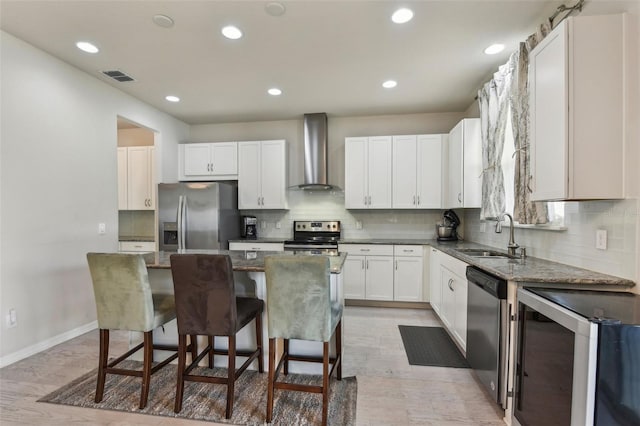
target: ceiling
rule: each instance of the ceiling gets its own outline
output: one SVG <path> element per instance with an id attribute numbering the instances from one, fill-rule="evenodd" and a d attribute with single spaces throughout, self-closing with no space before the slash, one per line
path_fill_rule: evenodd
<path id="1" fill-rule="evenodd" d="M 550 16 L 562 2 L 510 0 L 494 1 L 479 0 L 401 1 L 282 1 L 286 12 L 279 17 L 266 13 L 267 1 L 65 1 L 2 1 L 0 5 L 0 28 L 127 93 L 190 124 L 294 119 L 311 112 L 325 112 L 332 116 L 348 116 L 465 111 L 472 103 L 478 89 L 538 24 Z M 414 19 L 402 25 L 392 23 L 389 16 L 401 5 L 414 10 Z M 228 40 L 221 36 L 220 28 L 233 23 L 245 33 L 240 40 Z M 101 71 L 118 69 L 134 78 L 133 82 L 117 82 L 103 75 Z M 79 40 L 92 41 L 101 51 L 93 56 L 78 50 L 74 45 Z M 170 16 L 175 24 L 170 28 L 159 27 L 151 20 L 156 13 Z M 497 42 L 507 45 L 503 53 L 491 57 L 483 53 L 484 47 Z M 387 79 L 398 80 L 397 88 L 385 89 L 380 85 Z M 279 87 L 284 94 L 274 97 L 265 93 L 269 87 Z M 167 94 L 181 97 L 180 103 L 169 103 L 164 99 Z M 632 2 L 606 2 L 609 9 L 612 5 Z"/>

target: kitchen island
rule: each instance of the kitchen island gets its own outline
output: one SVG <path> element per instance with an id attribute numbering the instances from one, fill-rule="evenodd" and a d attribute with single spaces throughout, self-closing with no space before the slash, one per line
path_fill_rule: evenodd
<path id="1" fill-rule="evenodd" d="M 263 356 L 265 368 L 268 368 L 268 310 L 266 306 L 267 297 L 265 267 L 264 262 L 266 257 L 275 256 L 292 255 L 292 252 L 266 252 L 215 250 L 180 250 L 180 254 L 222 254 L 229 255 L 232 263 L 237 294 L 241 296 L 257 297 L 265 302 L 265 309 L 263 315 Z M 154 292 L 173 293 L 173 283 L 171 273 L 170 256 L 176 252 L 161 252 L 149 252 L 144 255 L 149 274 L 150 284 Z M 329 256 L 331 275 L 331 300 L 343 303 L 342 267 L 346 258 L 346 254 L 340 254 L 336 256 Z M 322 342 L 316 342 L 292 340 L 290 344 L 290 350 L 292 354 L 322 356 Z M 177 343 L 177 325 L 175 319 L 161 328 L 154 330 L 154 342 L 173 344 Z M 245 326 L 236 336 L 238 350 L 242 350 L 255 348 L 254 326 Z M 289 371 L 302 373 L 321 374 L 321 364 L 301 363 L 291 361 Z M 216 337 L 216 348 L 227 349 L 227 337 Z M 131 333 L 130 345 L 134 345 L 141 340 L 141 333 Z M 217 356 L 216 366 L 226 367 L 226 357 Z M 204 348 L 205 343 L 202 337 L 198 345 L 200 349 Z M 257 369 L 257 362 L 254 361 L 251 368 Z M 304 254 L 295 254 L 295 256 L 307 256 Z"/>

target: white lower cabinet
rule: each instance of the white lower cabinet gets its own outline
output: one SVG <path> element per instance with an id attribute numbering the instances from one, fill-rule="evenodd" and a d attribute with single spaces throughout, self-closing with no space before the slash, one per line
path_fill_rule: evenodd
<path id="1" fill-rule="evenodd" d="M 430 252 L 429 284 L 430 296 L 429 300 L 432 308 L 437 314 L 440 314 L 440 310 L 442 298 L 441 276 L 440 261 L 439 256 L 441 252 L 434 248 L 429 248 Z"/>
<path id="2" fill-rule="evenodd" d="M 344 297 L 348 299 L 357 299 L 391 301 L 394 296 L 394 290 L 393 245 L 353 244 L 339 244 L 339 251 L 347 254 L 347 258 L 343 267 Z"/>
<path id="3" fill-rule="evenodd" d="M 467 302 L 468 286 L 466 276 L 466 263 L 432 248 L 431 257 L 431 280 L 431 304 L 447 329 L 462 349 L 466 351 L 467 317 Z M 434 257 L 434 249 L 437 253 Z"/>
<path id="4" fill-rule="evenodd" d="M 406 245 L 396 245 L 394 248 L 394 288 L 393 301 L 405 301 L 416 302 L 423 301 L 423 261 L 424 255 L 422 246 Z"/>
<path id="5" fill-rule="evenodd" d="M 248 251 L 284 251 L 284 243 L 271 243 L 259 242 L 229 242 L 229 250 Z"/>
<path id="6" fill-rule="evenodd" d="M 358 244 L 340 244 L 339 251 L 347 253 L 347 258 L 343 267 L 344 295 L 346 299 L 354 299 L 384 301 L 403 301 L 416 302 L 423 301 L 423 247 L 418 245 L 394 245 Z"/>

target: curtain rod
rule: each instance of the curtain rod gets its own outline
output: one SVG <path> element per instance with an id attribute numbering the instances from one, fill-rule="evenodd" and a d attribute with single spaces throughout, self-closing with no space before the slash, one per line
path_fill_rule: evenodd
<path id="1" fill-rule="evenodd" d="M 585 2 L 585 0 L 579 0 L 575 5 L 568 7 L 564 4 L 559 6 L 553 14 L 553 15 L 548 18 L 549 23 L 552 29 L 554 26 L 553 20 L 561 13 L 567 12 L 558 23 L 562 22 L 565 19 L 570 15 L 576 10 L 581 12 Z"/>

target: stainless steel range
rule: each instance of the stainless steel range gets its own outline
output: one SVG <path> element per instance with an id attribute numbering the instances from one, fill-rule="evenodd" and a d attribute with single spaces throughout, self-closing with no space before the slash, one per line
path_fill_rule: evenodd
<path id="1" fill-rule="evenodd" d="M 341 235 L 340 221 L 294 221 L 293 226 L 293 240 L 285 241 L 284 246 L 285 251 L 302 252 L 309 254 L 319 254 L 336 256 L 338 253 L 338 245 Z"/>

